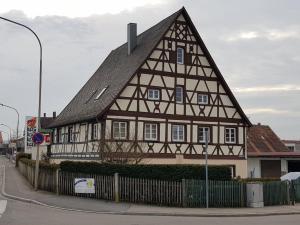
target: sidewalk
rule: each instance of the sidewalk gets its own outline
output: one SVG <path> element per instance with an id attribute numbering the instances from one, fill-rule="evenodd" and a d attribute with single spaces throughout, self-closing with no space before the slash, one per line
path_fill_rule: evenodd
<path id="1" fill-rule="evenodd" d="M 135 215 L 146 215 L 169 216 L 189 216 L 194 217 L 221 216 L 225 217 L 250 216 L 285 215 L 292 214 L 300 214 L 300 204 L 293 206 L 276 206 L 260 208 L 212 208 L 208 209 L 198 208 L 186 208 L 164 207 L 123 203 L 116 203 L 109 201 L 75 197 L 70 196 L 58 195 L 49 192 L 41 191 L 34 191 L 30 184 L 27 181 L 8 160 L 0 157 L 0 165 L 5 165 L 5 193 L 9 195 L 15 196 L 22 198 L 38 201 L 41 205 L 44 204 L 51 207 L 63 208 L 67 210 L 77 210 L 98 213 L 120 214 Z"/>

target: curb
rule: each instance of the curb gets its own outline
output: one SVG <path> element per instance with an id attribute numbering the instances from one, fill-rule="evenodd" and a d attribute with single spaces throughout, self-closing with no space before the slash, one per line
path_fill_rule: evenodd
<path id="1" fill-rule="evenodd" d="M 184 217 L 259 217 L 268 216 L 291 215 L 299 215 L 300 211 L 282 212 L 255 213 L 243 213 L 239 214 L 221 213 L 217 213 L 209 214 L 211 213 L 203 214 L 198 214 L 192 213 L 188 214 L 184 213 L 177 213 L 143 212 L 135 212 L 121 211 L 117 212 L 109 211 L 102 211 L 84 210 L 71 208 L 67 208 L 48 204 L 37 201 L 37 200 L 25 198 L 13 195 L 7 194 L 5 191 L 5 166 L 2 166 L 3 173 L 2 182 L 1 194 L 5 197 L 10 199 L 42 206 L 55 209 L 69 211 L 87 213 L 101 214 L 116 215 L 124 215 L 147 216 L 161 216 Z"/>

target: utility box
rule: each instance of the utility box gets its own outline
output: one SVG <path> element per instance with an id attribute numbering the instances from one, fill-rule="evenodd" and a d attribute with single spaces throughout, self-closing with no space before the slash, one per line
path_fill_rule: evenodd
<path id="1" fill-rule="evenodd" d="M 247 183 L 247 207 L 256 208 L 264 207 L 263 192 L 263 184 L 261 183 Z"/>

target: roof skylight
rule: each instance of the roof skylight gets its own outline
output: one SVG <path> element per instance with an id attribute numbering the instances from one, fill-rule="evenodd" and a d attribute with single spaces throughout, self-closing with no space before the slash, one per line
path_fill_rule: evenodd
<path id="1" fill-rule="evenodd" d="M 98 100 L 105 91 L 107 90 L 108 86 L 107 86 L 103 88 L 95 98 L 95 100 Z"/>

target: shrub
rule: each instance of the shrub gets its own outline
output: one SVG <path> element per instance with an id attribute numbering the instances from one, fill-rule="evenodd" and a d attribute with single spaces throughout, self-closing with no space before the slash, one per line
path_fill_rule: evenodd
<path id="1" fill-rule="evenodd" d="M 47 162 L 43 161 L 40 161 L 39 164 L 40 168 L 45 169 L 52 170 L 56 170 L 60 167 L 59 166 L 58 164 L 51 164 Z M 25 158 L 21 158 L 19 161 L 29 166 L 34 167 L 35 167 L 35 165 L 36 161 L 34 160 L 29 159 Z"/>
<path id="2" fill-rule="evenodd" d="M 252 182 L 269 182 L 276 181 L 280 181 L 280 178 L 245 178 L 243 179 L 237 179 L 238 181 L 247 183 Z"/>
<path id="3" fill-rule="evenodd" d="M 169 180 L 194 179 L 205 179 L 205 167 L 196 165 L 143 165 L 139 164 L 137 165 L 129 164 L 125 165 L 111 164 L 102 164 L 95 162 L 85 162 L 67 161 L 63 161 L 60 165 L 61 171 L 90 174 L 113 175 L 114 173 L 118 173 L 122 176 L 138 178 Z M 208 172 L 210 180 L 231 180 L 231 171 L 229 167 L 223 166 L 209 166 Z"/>
<path id="4" fill-rule="evenodd" d="M 18 167 L 18 163 L 21 158 L 31 159 L 31 154 L 22 152 L 18 152 L 20 153 L 17 153 L 16 158 L 16 167 Z"/>

